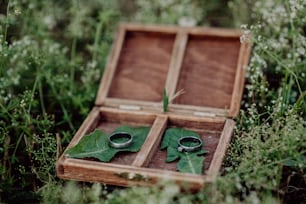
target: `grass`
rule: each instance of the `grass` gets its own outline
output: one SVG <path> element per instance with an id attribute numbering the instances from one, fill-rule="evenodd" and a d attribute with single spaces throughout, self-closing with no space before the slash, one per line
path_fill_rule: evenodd
<path id="1" fill-rule="evenodd" d="M 1 174 L 0 191 L 0 202 L 9 203 L 24 202 L 61 203 L 120 203 L 125 202 L 144 203 L 301 203 L 306 201 L 305 151 L 306 143 L 306 63 L 305 59 L 306 45 L 305 41 L 306 11 L 303 0 L 292 1 L 262 0 L 253 2 L 240 0 L 203 2 L 198 0 L 177 0 L 148 2 L 144 0 L 114 1 L 104 1 L 94 0 L 87 2 L 76 0 L 65 1 L 13 0 L 2 0 L 0 6 L 0 169 Z M 176 185 L 163 183 L 150 188 L 144 187 L 121 188 L 99 184 L 63 181 L 56 178 L 54 164 L 61 152 L 65 148 L 93 105 L 100 79 L 115 31 L 119 21 L 131 21 L 168 24 L 186 23 L 209 26 L 232 27 L 241 27 L 244 31 L 241 41 L 252 40 L 253 48 L 239 117 L 235 119 L 237 124 L 224 164 L 224 168 L 216 183 L 195 194 L 181 193 Z"/>

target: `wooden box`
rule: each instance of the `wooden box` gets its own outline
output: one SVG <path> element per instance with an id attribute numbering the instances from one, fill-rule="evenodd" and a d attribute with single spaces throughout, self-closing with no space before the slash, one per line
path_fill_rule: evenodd
<path id="1" fill-rule="evenodd" d="M 138 185 L 152 185 L 164 179 L 174 181 L 181 185 L 187 185 L 192 189 L 200 189 L 207 182 L 213 182 L 218 173 L 235 125 L 232 119 L 238 114 L 242 95 L 246 68 L 248 63 L 251 47 L 249 43 L 240 43 L 241 30 L 237 30 L 194 27 L 161 26 L 130 24 L 122 24 L 119 28 L 100 86 L 94 107 L 72 140 L 67 149 L 77 144 L 83 136 L 98 128 L 108 133 L 112 132 L 115 128 L 121 125 L 129 125 L 136 126 L 143 125 L 151 127 L 149 134 L 140 151 L 136 153 L 121 153 L 108 163 L 87 159 L 75 159 L 66 157 L 64 152 L 56 163 L 57 174 L 60 178 L 104 183 L 121 186 Z M 197 175 L 189 173 L 181 173 L 176 170 L 176 163 L 165 163 L 166 151 L 160 151 L 160 144 L 165 130 L 170 127 L 179 127 L 195 131 L 201 136 L 205 143 L 205 148 L 210 152 L 206 155 L 203 175 Z M 184 93 L 169 103 L 168 112 L 164 113 L 162 106 L 163 90 L 166 89 L 170 98 L 183 89 Z"/>

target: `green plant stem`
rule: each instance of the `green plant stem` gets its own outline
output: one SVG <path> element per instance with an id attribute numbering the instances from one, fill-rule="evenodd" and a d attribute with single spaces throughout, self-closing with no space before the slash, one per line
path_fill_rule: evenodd
<path id="1" fill-rule="evenodd" d="M 22 138 L 24 138 L 24 140 L 26 140 L 25 137 L 22 136 L 27 135 L 31 135 L 27 128 L 21 127 L 21 128 L 23 132 L 21 133 L 20 134 L 17 141 L 15 146 L 14 149 L 14 150 L 11 157 L 11 161 L 9 165 L 9 169 L 11 169 L 11 164 L 13 164 L 15 159 L 14 159 L 16 155 L 18 149 L 21 142 Z M 25 141 L 26 146 L 28 148 L 29 148 L 28 143 Z"/>
<path id="2" fill-rule="evenodd" d="M 11 119 L 15 119 L 14 118 L 9 112 L 7 108 L 1 103 L 0 104 L 1 110 L 2 108 L 4 112 L 6 112 Z"/>
<path id="3" fill-rule="evenodd" d="M 6 10 L 6 20 L 4 32 L 4 43 L 7 39 L 7 34 L 9 26 L 9 16 L 8 18 L 9 14 L 10 2 L 10 0 L 8 0 L 8 2 Z"/>
<path id="4" fill-rule="evenodd" d="M 31 98 L 30 98 L 28 110 L 27 111 L 29 115 L 30 113 L 32 104 L 34 97 L 35 91 L 37 87 L 38 81 L 39 76 L 37 74 L 36 76 L 33 87 L 31 93 Z"/>
<path id="5" fill-rule="evenodd" d="M 39 95 L 40 103 L 43 115 L 43 116 L 46 120 L 45 116 L 46 118 L 46 110 L 44 101 L 43 94 L 42 86 L 41 77 L 39 77 L 40 80 L 38 82 L 38 87 Z"/>
<path id="6" fill-rule="evenodd" d="M 284 106 L 285 104 L 288 105 L 287 101 L 289 100 L 290 91 L 289 88 L 289 84 L 287 87 L 286 85 L 288 81 L 289 74 L 290 73 L 286 71 L 285 73 L 285 77 L 283 81 L 283 85 L 282 94 L 283 97 L 281 99 L 281 104 L 280 115 L 283 115 L 284 114 L 284 110 L 287 108 Z"/>
<path id="7" fill-rule="evenodd" d="M 103 23 L 101 19 L 100 18 L 99 23 L 96 30 L 94 42 L 94 49 L 93 56 L 93 60 L 97 61 L 98 52 L 98 48 L 99 42 L 101 38 L 101 34 L 102 28 Z"/>
<path id="8" fill-rule="evenodd" d="M 13 159 L 14 159 L 18 148 L 22 139 L 22 135 L 25 133 L 20 133 L 20 136 L 19 134 L 18 139 L 14 148 L 14 150 L 11 157 L 13 161 Z"/>
<path id="9" fill-rule="evenodd" d="M 295 104 L 294 107 L 295 111 L 296 109 L 297 111 L 300 106 L 301 108 L 303 103 L 305 106 L 305 111 L 306 109 L 306 105 L 305 101 L 306 97 L 306 90 L 301 94 L 300 95 Z"/>
<path id="10" fill-rule="evenodd" d="M 75 129 L 68 114 L 68 112 L 64 105 L 61 103 L 59 103 L 64 115 L 64 119 L 68 124 L 71 130 L 75 130 Z M 54 86 L 53 86 L 52 82 L 49 81 L 51 81 L 50 78 L 47 78 L 47 81 L 51 88 L 51 90 L 53 94 L 59 102 L 60 101 L 60 97 L 59 99 L 58 95 L 57 91 L 56 91 Z"/>
<path id="11" fill-rule="evenodd" d="M 302 90 L 299 83 L 298 78 L 295 73 L 291 70 L 284 64 L 281 61 L 278 57 L 268 51 L 259 43 L 256 44 L 268 55 L 277 62 L 280 66 L 284 68 L 292 75 L 293 75 L 293 76 L 295 80 L 300 94 L 302 94 Z"/>
<path id="12" fill-rule="evenodd" d="M 7 135 L 4 142 L 3 147 L 3 158 L 2 165 L 3 171 L 1 172 L 7 172 L 7 167 L 8 165 L 10 169 L 9 160 L 9 148 L 11 140 L 11 137 L 8 135 Z M 5 178 L 6 174 L 2 174 L 1 179 L 4 180 L 5 180 Z M 8 172 L 10 172 L 9 170 Z"/>
<path id="13" fill-rule="evenodd" d="M 16 154 L 22 139 L 24 134 L 30 135 L 30 133 L 27 128 L 23 127 L 20 127 L 23 132 L 20 133 L 17 140 L 15 147 L 14 145 L 14 150 L 11 156 L 10 163 L 8 164 L 9 168 L 8 167 L 9 171 L 8 169 L 9 172 L 11 168 L 11 164 L 14 163 L 15 157 Z M 15 121 L 15 120 L 14 116 L 10 114 L 8 110 L 1 104 L 3 103 L 0 103 L 0 107 L 5 111 L 13 122 Z M 31 121 L 27 121 L 28 123 Z M 25 125 L 28 126 L 28 124 Z"/>
<path id="14" fill-rule="evenodd" d="M 293 75 L 290 75 L 288 84 L 286 94 L 286 104 L 289 104 L 290 102 L 290 94 L 292 90 L 292 84 L 293 86 L 292 79 L 293 81 L 292 76 Z M 296 32 L 296 27 L 295 29 L 294 22 L 293 24 L 291 17 L 290 19 L 289 17 L 290 21 L 291 32 Z M 294 38 L 292 38 L 292 49 L 295 50 L 296 50 L 297 45 L 296 43 L 296 39 Z M 296 64 L 297 58 L 296 60 L 296 55 L 293 55 L 293 57 L 292 64 Z M 288 4 L 288 3 L 289 2 L 285 3 L 286 8 L 288 12 L 289 13 L 290 13 L 290 9 L 288 8 L 290 8 Z M 297 84 L 299 84 L 298 82 L 297 80 Z"/>
<path id="15" fill-rule="evenodd" d="M 71 53 L 70 58 L 71 62 L 70 73 L 70 89 L 71 93 L 73 92 L 74 82 L 73 84 L 75 77 L 75 66 L 74 61 L 75 63 L 76 49 L 77 41 L 77 37 L 74 37 L 72 42 L 71 49 Z"/>

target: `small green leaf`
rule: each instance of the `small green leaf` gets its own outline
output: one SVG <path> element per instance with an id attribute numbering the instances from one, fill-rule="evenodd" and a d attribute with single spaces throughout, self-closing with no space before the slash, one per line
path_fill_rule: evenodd
<path id="1" fill-rule="evenodd" d="M 181 172 L 197 174 L 202 174 L 203 163 L 204 161 L 204 156 L 198 156 L 197 153 L 190 153 L 184 152 L 184 156 L 182 156 L 177 165 L 177 169 Z"/>
<path id="2" fill-rule="evenodd" d="M 302 155 L 301 156 L 294 158 L 289 158 L 285 159 L 283 165 L 289 167 L 301 168 L 305 168 L 306 166 L 306 157 Z"/>
<path id="3" fill-rule="evenodd" d="M 172 162 L 178 159 L 179 159 L 177 166 L 177 169 L 182 172 L 185 172 L 197 174 L 201 174 L 203 168 L 204 158 L 203 154 L 207 153 L 207 151 L 203 149 L 199 150 L 200 151 L 190 153 L 184 152 L 179 152 L 177 151 L 178 145 L 178 140 L 182 137 L 189 136 L 193 136 L 199 138 L 201 137 L 196 133 L 192 131 L 180 128 L 170 128 L 168 129 L 167 129 L 164 135 L 161 145 L 160 149 L 166 149 L 167 147 L 167 155 L 166 162 Z M 204 146 L 204 141 L 203 144 Z"/>
<path id="4" fill-rule="evenodd" d="M 130 147 L 119 149 L 113 148 L 108 145 L 108 135 L 101 131 L 102 130 L 97 129 L 93 132 L 89 134 L 84 136 L 77 145 L 66 151 L 65 153 L 68 157 L 75 158 L 95 158 L 99 160 L 104 162 L 108 162 L 119 152 L 127 151 L 130 152 L 136 152 L 140 150 L 142 145 L 143 144 L 150 129 L 149 127 L 136 127 L 122 126 L 113 131 L 113 133 L 120 132 L 127 132 L 133 136 L 133 142 Z"/>
<path id="5" fill-rule="evenodd" d="M 164 89 L 163 94 L 163 112 L 167 112 L 168 110 L 169 98 L 167 94 L 166 89 Z"/>
<path id="6" fill-rule="evenodd" d="M 97 128 L 96 130 L 88 135 L 85 135 L 80 141 L 77 145 L 70 149 L 65 152 L 68 157 L 75 158 L 87 158 L 91 157 L 96 158 L 102 161 L 107 161 L 109 157 L 113 157 L 115 153 L 115 151 L 111 151 L 108 146 L 107 135 Z"/>

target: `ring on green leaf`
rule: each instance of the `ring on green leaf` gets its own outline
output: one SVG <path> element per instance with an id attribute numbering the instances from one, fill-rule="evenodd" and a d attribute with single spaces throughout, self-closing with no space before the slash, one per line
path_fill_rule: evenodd
<path id="1" fill-rule="evenodd" d="M 108 138 L 109 146 L 110 146 L 117 149 L 125 148 L 129 147 L 132 143 L 133 139 L 132 135 L 126 132 L 118 132 L 111 134 Z"/>
<path id="2" fill-rule="evenodd" d="M 194 152 L 200 150 L 203 144 L 202 140 L 199 138 L 192 136 L 187 136 L 180 138 L 178 141 L 178 152 Z"/>

